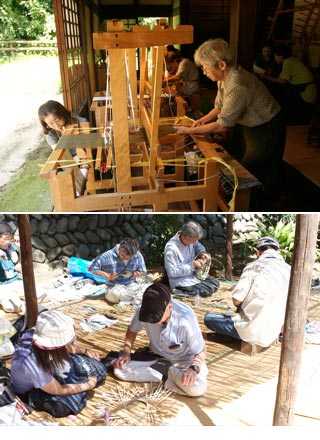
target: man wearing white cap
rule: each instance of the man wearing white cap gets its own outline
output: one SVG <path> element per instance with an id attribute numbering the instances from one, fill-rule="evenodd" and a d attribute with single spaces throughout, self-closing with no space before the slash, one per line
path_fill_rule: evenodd
<path id="1" fill-rule="evenodd" d="M 278 337 L 284 322 L 290 275 L 291 268 L 284 260 L 279 251 L 280 247 L 278 241 L 271 237 L 261 237 L 257 243 L 257 260 L 247 265 L 233 291 L 232 297 L 234 305 L 238 308 L 238 312 L 234 317 L 212 313 L 207 313 L 204 319 L 206 326 L 215 333 L 227 336 L 264 347 L 270 346 Z"/>
<path id="2" fill-rule="evenodd" d="M 31 405 L 35 409 L 45 411 L 56 417 L 64 417 L 71 414 L 76 414 L 82 410 L 86 404 L 88 396 L 87 392 L 103 381 L 107 373 L 106 368 L 97 358 L 97 354 L 83 350 L 75 345 L 75 335 L 73 319 L 60 311 L 43 311 L 38 317 L 36 327 L 23 333 L 19 341 L 12 361 L 11 378 L 13 390 Z"/>

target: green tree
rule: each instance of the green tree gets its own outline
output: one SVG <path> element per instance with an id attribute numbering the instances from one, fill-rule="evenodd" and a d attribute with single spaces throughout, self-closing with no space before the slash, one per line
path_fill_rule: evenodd
<path id="1" fill-rule="evenodd" d="M 2 0 L 0 7 L 0 39 L 22 39 L 26 40 L 37 39 L 45 34 L 47 21 L 52 13 L 52 2 L 49 0 Z"/>

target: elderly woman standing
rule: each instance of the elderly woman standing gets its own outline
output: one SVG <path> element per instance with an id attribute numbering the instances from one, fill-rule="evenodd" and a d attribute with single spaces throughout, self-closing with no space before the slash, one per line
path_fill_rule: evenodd
<path id="1" fill-rule="evenodd" d="M 197 64 L 202 66 L 205 75 L 213 81 L 218 83 L 218 92 L 216 97 L 214 109 L 194 123 L 193 128 L 177 127 L 178 132 L 188 134 L 206 134 L 210 133 L 228 135 L 227 150 L 264 183 L 266 190 L 271 190 L 277 181 L 285 143 L 285 128 L 280 106 L 268 91 L 264 84 L 253 75 L 240 67 L 236 67 L 233 62 L 233 55 L 227 42 L 221 39 L 207 40 L 197 50 L 195 54 L 195 60 Z"/>

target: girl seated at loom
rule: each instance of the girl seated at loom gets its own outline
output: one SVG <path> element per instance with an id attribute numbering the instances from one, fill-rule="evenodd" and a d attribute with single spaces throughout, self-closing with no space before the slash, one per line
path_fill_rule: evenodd
<path id="1" fill-rule="evenodd" d="M 105 379 L 108 370 L 100 360 L 98 354 L 78 347 L 75 342 L 75 336 L 74 323 L 72 318 L 59 311 L 52 310 L 42 312 L 38 317 L 35 328 L 25 331 L 20 338 L 12 361 L 11 376 L 12 387 L 16 393 L 34 409 L 47 412 L 55 417 L 63 417 L 78 413 L 85 407 L 88 397 L 88 391 L 93 389 Z"/>
<path id="2" fill-rule="evenodd" d="M 42 127 L 45 138 L 49 146 L 54 150 L 57 146 L 59 140 L 63 134 L 72 134 L 72 129 L 76 128 L 80 128 L 80 123 L 87 122 L 85 118 L 79 116 L 72 113 L 57 101 L 50 100 L 39 107 L 38 114 L 40 123 Z M 77 195 L 81 194 L 84 188 L 86 179 L 88 174 L 88 165 L 83 164 L 76 170 L 80 171 L 76 175 L 76 187 Z M 80 159 L 75 148 L 71 148 L 70 152 L 74 161 L 78 163 L 82 157 L 82 160 L 86 158 L 85 151 Z"/>

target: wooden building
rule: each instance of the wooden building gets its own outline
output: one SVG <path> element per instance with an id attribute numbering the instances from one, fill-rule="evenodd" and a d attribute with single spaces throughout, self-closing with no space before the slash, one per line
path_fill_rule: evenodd
<path id="1" fill-rule="evenodd" d="M 252 70 L 254 59 L 265 41 L 290 44 L 300 58 L 308 61 L 309 66 L 314 69 L 317 81 L 320 62 L 320 6 L 318 0 L 248 0 L 244 1 L 236 0 L 130 0 L 126 1 L 104 0 L 53 0 L 54 7 L 64 103 L 67 108 L 73 112 L 87 117 L 92 126 L 99 126 L 98 112 L 94 115 L 93 97 L 106 90 L 106 77 L 105 50 L 94 44 L 94 33 L 105 32 L 108 20 L 122 20 L 125 29 L 141 23 L 143 19 L 155 19 L 165 21 L 171 28 L 180 25 L 193 25 L 193 43 L 181 46 L 186 54 L 192 55 L 197 47 L 207 39 L 220 37 L 229 41 L 237 63 L 248 70 Z M 314 201 L 318 199 L 320 188 L 320 156 L 318 146 L 307 145 L 311 138 L 308 127 L 289 127 L 284 158 L 285 162 L 284 181 L 289 192 L 301 189 L 302 198 L 305 205 L 293 204 L 297 201 L 292 198 L 293 207 L 279 206 L 277 210 L 316 210 L 318 206 Z M 208 110 L 212 107 L 214 87 L 210 81 L 206 105 Z M 250 195 L 245 194 L 246 202 L 236 204 L 236 209 L 248 210 Z M 243 169 L 237 176 L 251 180 L 250 185 L 254 187 L 259 183 L 252 181 L 252 174 L 248 177 Z M 222 204 L 217 203 L 216 208 L 223 209 Z M 47 167 L 43 175 L 49 175 Z M 57 158 L 50 158 L 51 163 Z M 72 207 L 77 210 L 77 204 Z M 305 194 L 310 194 L 306 199 Z M 139 79 L 139 67 L 137 73 Z"/>

